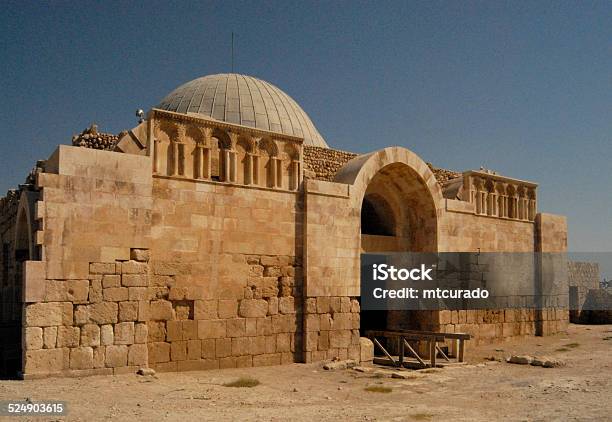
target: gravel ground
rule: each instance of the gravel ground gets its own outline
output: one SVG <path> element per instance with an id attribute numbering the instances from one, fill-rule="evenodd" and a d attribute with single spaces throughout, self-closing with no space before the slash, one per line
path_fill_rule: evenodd
<path id="1" fill-rule="evenodd" d="M 571 325 L 567 333 L 548 337 L 537 337 L 468 349 L 468 365 L 431 371 L 403 371 L 410 374 L 411 379 L 387 378 L 379 368 L 364 373 L 353 370 L 324 371 L 320 364 L 295 364 L 286 366 L 176 373 L 159 373 L 154 376 L 129 375 L 11 381 L 0 381 L 0 400 L 23 400 L 28 397 L 33 401 L 62 400 L 67 402 L 69 414 L 65 417 L 49 419 L 38 417 L 30 420 L 131 420 L 209 421 L 232 420 L 315 421 L 338 420 L 362 421 L 387 420 L 399 421 L 422 420 L 486 421 L 500 420 L 525 421 L 612 420 L 612 353 L 612 325 L 587 326 Z M 564 361 L 565 367 L 548 368 L 511 364 L 487 359 L 507 357 L 512 354 L 546 355 Z M 260 385 L 250 388 L 227 387 L 223 385 L 242 377 L 258 379 Z M 29 420 L 25 418 L 0 418 L 4 420 Z"/>

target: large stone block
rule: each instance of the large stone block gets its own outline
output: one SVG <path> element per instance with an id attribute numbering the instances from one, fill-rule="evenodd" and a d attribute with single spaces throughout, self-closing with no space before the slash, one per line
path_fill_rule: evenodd
<path id="1" fill-rule="evenodd" d="M 56 347 L 57 339 L 57 327 L 45 327 L 44 329 L 43 338 L 44 348 L 47 349 L 55 348 Z"/>
<path id="2" fill-rule="evenodd" d="M 148 348 L 146 344 L 134 344 L 129 346 L 128 353 L 128 366 L 148 366 Z"/>
<path id="3" fill-rule="evenodd" d="M 106 367 L 116 368 L 126 366 L 128 357 L 128 346 L 124 345 L 111 345 L 106 347 L 105 354 L 105 361 Z"/>
<path id="4" fill-rule="evenodd" d="M 89 287 L 89 280 L 48 280 L 45 286 L 46 288 L 45 301 L 50 302 L 56 302 L 67 301 L 76 303 L 88 301 Z"/>
<path id="5" fill-rule="evenodd" d="M 128 290 L 129 290 L 128 299 L 131 301 L 139 301 L 146 300 L 148 299 L 148 295 L 147 288 L 145 287 L 129 287 Z"/>
<path id="6" fill-rule="evenodd" d="M 201 357 L 204 359 L 214 359 L 216 355 L 216 349 L 215 351 L 216 341 L 227 340 L 229 341 L 231 339 L 203 339 L 205 340 L 201 340 Z"/>
<path id="7" fill-rule="evenodd" d="M 36 303 L 26 305 L 25 312 L 25 325 L 28 327 L 42 327 L 63 325 L 65 323 L 72 323 L 72 305 L 68 303 L 56 302 L 50 302 L 48 303 Z"/>
<path id="8" fill-rule="evenodd" d="M 149 280 L 148 275 L 144 274 L 122 274 L 122 282 L 123 286 L 130 287 L 147 287 L 149 284 Z"/>
<path id="9" fill-rule="evenodd" d="M 89 306 L 85 305 L 81 305 L 77 306 L 74 312 L 74 324 L 80 326 L 86 324 L 90 322 L 90 310 Z"/>
<path id="10" fill-rule="evenodd" d="M 25 329 L 25 336 L 24 341 L 26 350 L 34 350 L 43 348 L 43 328 L 37 327 L 29 327 Z"/>
<path id="11" fill-rule="evenodd" d="M 130 259 L 135 261 L 142 262 L 148 262 L 150 257 L 150 253 L 148 249 L 131 249 L 130 254 Z"/>
<path id="12" fill-rule="evenodd" d="M 199 320 L 198 323 L 198 339 L 221 338 L 226 337 L 226 320 Z"/>
<path id="13" fill-rule="evenodd" d="M 134 334 L 134 343 L 146 343 L 148 338 L 148 327 L 146 323 L 137 323 L 136 325 L 135 323 Z"/>
<path id="14" fill-rule="evenodd" d="M 102 286 L 104 289 L 121 287 L 121 276 L 119 275 L 103 275 L 102 278 Z"/>
<path id="15" fill-rule="evenodd" d="M 227 328 L 226 333 L 226 337 L 240 337 L 245 336 L 246 328 L 246 319 L 242 318 L 234 318 L 232 319 L 228 319 L 226 325 Z"/>
<path id="16" fill-rule="evenodd" d="M 116 269 L 115 264 L 116 263 L 91 263 L 89 269 L 89 273 L 92 274 L 114 274 Z"/>
<path id="17" fill-rule="evenodd" d="M 198 339 L 198 322 L 193 320 L 185 320 L 181 322 L 181 326 L 182 340 L 193 340 Z"/>
<path id="18" fill-rule="evenodd" d="M 47 374 L 61 372 L 64 368 L 64 349 L 42 349 L 38 350 L 26 350 L 24 361 L 24 373 L 29 375 L 38 374 Z"/>
<path id="19" fill-rule="evenodd" d="M 126 274 L 147 274 L 149 266 L 145 263 L 136 261 L 130 261 L 121 263 L 121 273 L 125 275 Z"/>
<path id="20" fill-rule="evenodd" d="M 105 366 L 105 347 L 101 346 L 103 347 L 93 347 L 93 368 L 104 368 Z"/>
<path id="21" fill-rule="evenodd" d="M 346 348 L 350 345 L 351 341 L 351 330 L 333 330 L 329 332 L 330 340 L 330 348 Z"/>
<path id="22" fill-rule="evenodd" d="M 148 341 L 153 342 L 162 342 L 166 340 L 167 331 L 166 327 L 166 323 L 161 321 L 150 321 L 147 323 L 148 331 Z"/>
<path id="23" fill-rule="evenodd" d="M 114 302 L 101 302 L 89 306 L 89 317 L 92 322 L 99 324 L 105 324 L 116 323 L 118 320 L 118 304 Z"/>
<path id="24" fill-rule="evenodd" d="M 187 360 L 187 341 L 176 341 L 171 343 L 171 361 L 182 361 Z"/>
<path id="25" fill-rule="evenodd" d="M 131 302 L 119 302 L 119 321 L 125 322 L 126 321 L 136 321 L 138 318 L 138 302 L 133 301 Z"/>
<path id="26" fill-rule="evenodd" d="M 200 340 L 188 340 L 187 343 L 187 359 L 189 360 L 193 360 L 200 359 L 201 357 L 201 345 L 202 341 Z"/>
<path id="27" fill-rule="evenodd" d="M 373 342 L 369 339 L 365 337 L 361 337 L 359 340 L 360 354 L 360 362 L 372 362 L 374 357 L 374 346 Z"/>
<path id="28" fill-rule="evenodd" d="M 295 304 L 294 298 L 290 296 L 288 297 L 281 297 L 279 300 L 279 312 L 282 314 L 291 314 L 296 313 Z"/>
<path id="29" fill-rule="evenodd" d="M 194 318 L 197 320 L 203 320 L 218 319 L 218 300 L 195 300 L 194 303 Z"/>
<path id="30" fill-rule="evenodd" d="M 79 345 L 80 337 L 80 331 L 79 327 L 65 326 L 58 327 L 57 340 L 57 347 L 76 347 Z"/>
<path id="31" fill-rule="evenodd" d="M 92 276 L 95 277 L 101 277 L 99 278 L 94 278 L 90 279 L 90 283 L 88 301 L 91 303 L 97 303 L 103 301 L 103 290 L 101 278 L 103 276 Z"/>
<path id="32" fill-rule="evenodd" d="M 148 354 L 149 364 L 168 362 L 170 361 L 170 344 L 163 342 L 152 342 L 147 344 L 148 350 Z"/>
<path id="33" fill-rule="evenodd" d="M 39 302 L 44 301 L 46 280 L 46 262 L 42 261 L 25 261 L 23 267 L 23 292 L 24 302 L 27 303 Z"/>
<path id="34" fill-rule="evenodd" d="M 122 287 L 116 288 L 107 288 L 103 289 L 103 296 L 105 301 L 117 302 L 122 301 L 127 301 L 129 296 L 129 292 L 128 288 Z"/>
<path id="35" fill-rule="evenodd" d="M 162 300 L 159 300 L 150 302 L 149 315 L 150 319 L 155 320 L 173 320 L 173 312 L 172 303 L 168 301 Z"/>
<path id="36" fill-rule="evenodd" d="M 93 324 L 87 324 L 81 327 L 81 346 L 100 346 L 100 326 Z"/>
<path id="37" fill-rule="evenodd" d="M 111 325 L 102 325 L 100 331 L 101 331 L 100 336 L 102 345 L 113 345 L 114 343 L 114 333 L 113 326 Z"/>
<path id="38" fill-rule="evenodd" d="M 218 315 L 220 319 L 235 318 L 237 315 L 238 301 L 234 299 L 228 299 L 226 300 L 219 300 L 218 305 Z"/>
<path id="39" fill-rule="evenodd" d="M 115 324 L 114 329 L 114 344 L 134 344 L 134 322 L 123 322 Z"/>
<path id="40" fill-rule="evenodd" d="M 70 349 L 70 369 L 78 369 L 76 370 L 85 369 L 89 369 L 93 368 L 93 349 L 90 347 L 79 347 Z"/>
<path id="41" fill-rule="evenodd" d="M 239 310 L 239 316 L 247 318 L 265 317 L 268 312 L 268 305 L 267 301 L 260 299 L 244 299 L 240 301 Z"/>
<path id="42" fill-rule="evenodd" d="M 272 353 L 270 354 L 265 354 L 253 356 L 253 366 L 264 366 L 281 365 L 281 353 Z"/>

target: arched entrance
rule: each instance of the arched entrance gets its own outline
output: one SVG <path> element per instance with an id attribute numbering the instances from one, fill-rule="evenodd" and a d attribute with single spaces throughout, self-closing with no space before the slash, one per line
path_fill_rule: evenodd
<path id="1" fill-rule="evenodd" d="M 3 293 L 0 325 L 0 378 L 17 378 L 22 369 L 22 339 L 23 287 L 23 269 L 25 261 L 37 259 L 32 240 L 34 231 L 31 223 L 33 219 L 32 212 L 36 197 L 36 193 L 24 191 L 21 196 L 14 222 L 14 236 L 12 242 L 2 242 L 2 289 Z"/>
<path id="2" fill-rule="evenodd" d="M 357 157 L 346 165 L 338 174 L 335 180 L 341 182 L 350 182 L 353 186 L 352 195 L 355 208 L 360 209 L 361 221 L 361 253 L 408 252 L 438 252 L 438 224 L 443 202 L 441 190 L 428 166 L 415 154 L 405 148 L 391 147 L 366 155 Z M 373 311 L 361 310 L 360 319 L 360 328 L 362 332 L 369 329 L 427 329 L 429 314 L 417 311 Z"/>

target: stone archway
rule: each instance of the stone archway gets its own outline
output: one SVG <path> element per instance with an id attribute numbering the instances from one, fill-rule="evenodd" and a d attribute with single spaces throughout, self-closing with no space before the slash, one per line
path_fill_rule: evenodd
<path id="1" fill-rule="evenodd" d="M 351 184 L 351 197 L 354 209 L 359 210 L 361 219 L 360 249 L 362 253 L 387 252 L 438 252 L 439 224 L 444 202 L 441 190 L 433 174 L 425 162 L 412 152 L 401 147 L 391 147 L 352 159 L 336 176 L 335 181 Z M 429 329 L 431 313 L 416 311 L 362 311 L 360 315 L 360 327 L 362 331 L 368 329 Z"/>

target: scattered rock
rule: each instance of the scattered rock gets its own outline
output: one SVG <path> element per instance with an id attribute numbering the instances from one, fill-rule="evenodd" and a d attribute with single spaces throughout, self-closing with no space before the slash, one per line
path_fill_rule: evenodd
<path id="1" fill-rule="evenodd" d="M 508 364 L 509 363 L 525 365 L 531 364 L 532 360 L 533 362 L 533 357 L 528 355 L 512 355 L 511 357 L 507 359 Z"/>
<path id="2" fill-rule="evenodd" d="M 155 370 L 151 368 L 139 368 L 136 373 L 139 375 L 144 376 L 152 376 L 156 374 Z"/>
<path id="3" fill-rule="evenodd" d="M 344 360 L 342 361 L 335 361 L 329 362 L 323 365 L 323 369 L 328 370 L 334 370 L 352 368 L 356 366 L 357 362 L 354 360 Z"/>
<path id="4" fill-rule="evenodd" d="M 544 362 L 542 366 L 545 368 L 552 368 L 565 366 L 565 362 L 559 359 L 552 359 L 552 358 L 545 361 Z"/>
<path id="5" fill-rule="evenodd" d="M 354 369 L 352 370 L 363 373 L 371 372 L 375 369 L 368 367 L 356 366 L 352 368 Z"/>
<path id="6" fill-rule="evenodd" d="M 299 392 L 298 388 L 294 387 L 292 391 L 293 392 Z"/>

